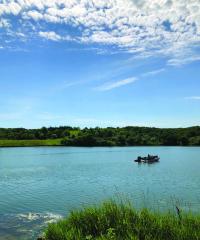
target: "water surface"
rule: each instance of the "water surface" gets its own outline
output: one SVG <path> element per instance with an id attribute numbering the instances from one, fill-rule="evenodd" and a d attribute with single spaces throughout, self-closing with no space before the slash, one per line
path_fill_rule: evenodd
<path id="1" fill-rule="evenodd" d="M 179 205 L 183 209 L 196 212 L 200 210 L 200 147 L 125 147 L 102 148 L 50 147 L 35 147 L 33 148 L 0 148 L 0 240 L 17 239 L 35 239 L 38 234 L 47 223 L 58 219 L 62 216 L 66 215 L 71 209 L 78 208 L 85 205 L 97 203 L 114 196 L 119 198 L 124 196 L 132 201 L 136 207 L 147 207 L 157 209 L 171 209 L 174 203 Z M 161 158 L 160 163 L 152 164 L 139 164 L 132 162 L 139 155 L 146 155 L 149 154 L 158 154 Z"/>

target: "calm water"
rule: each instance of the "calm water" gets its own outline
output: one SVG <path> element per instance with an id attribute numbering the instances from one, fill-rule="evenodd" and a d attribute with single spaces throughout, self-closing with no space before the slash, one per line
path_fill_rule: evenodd
<path id="1" fill-rule="evenodd" d="M 184 210 L 200 211 L 200 148 L 160 147 L 86 148 L 42 147 L 37 147 L 33 148 L 0 148 L 0 240 L 13 239 L 34 239 L 41 230 L 47 223 L 58 219 L 62 216 L 67 214 L 71 209 L 80 207 L 85 205 L 97 203 L 105 199 L 115 196 L 120 198 L 124 196 L 134 202 L 136 207 L 140 207 L 144 206 L 158 209 L 172 208 L 173 203 L 178 203 Z M 148 165 L 144 164 L 138 165 L 132 161 L 139 155 L 147 155 L 148 153 L 153 154 L 158 154 L 161 158 L 160 163 Z"/>

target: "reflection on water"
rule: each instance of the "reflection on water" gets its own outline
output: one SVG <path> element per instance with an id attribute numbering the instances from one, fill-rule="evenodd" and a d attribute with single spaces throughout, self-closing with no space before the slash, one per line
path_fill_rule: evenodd
<path id="1" fill-rule="evenodd" d="M 91 204 L 97 203 L 114 196 L 122 197 L 130 199 L 136 207 L 146 207 L 156 209 L 172 209 L 175 204 L 179 205 L 181 209 L 194 211 L 196 212 L 200 210 L 200 176 L 199 172 L 200 166 L 200 148 L 196 148 L 188 147 L 184 148 L 178 147 L 134 147 L 92 148 L 40 147 L 34 148 L 0 148 L 0 240 L 13 239 L 24 239 L 28 240 L 35 239 L 37 235 L 44 227 L 49 222 L 56 220 L 65 215 L 72 209 Z M 161 158 L 159 163 L 153 164 L 138 164 L 133 161 L 138 156 L 145 156 L 148 154 L 153 154 L 157 155 Z"/>

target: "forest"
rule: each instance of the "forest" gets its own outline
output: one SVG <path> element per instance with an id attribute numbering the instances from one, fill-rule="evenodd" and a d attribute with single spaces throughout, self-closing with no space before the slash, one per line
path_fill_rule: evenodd
<path id="1" fill-rule="evenodd" d="M 58 139 L 60 143 L 55 145 L 74 146 L 200 146 L 200 126 L 196 126 L 187 128 L 161 128 L 139 127 L 133 127 L 131 126 L 119 128 L 120 127 L 115 128 L 111 127 L 103 128 L 95 127 L 97 128 L 87 128 L 81 129 L 77 127 L 63 126 L 58 127 L 48 127 L 50 128 L 43 127 L 39 129 L 11 128 L 0 128 L 0 141 L 7 140 L 53 140 Z"/>

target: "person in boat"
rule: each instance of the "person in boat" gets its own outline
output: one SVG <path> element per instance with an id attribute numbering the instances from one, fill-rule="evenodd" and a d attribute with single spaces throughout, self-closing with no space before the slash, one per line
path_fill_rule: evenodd
<path id="1" fill-rule="evenodd" d="M 142 159 L 141 156 L 138 156 L 137 160 L 134 161 L 136 162 L 141 162 Z"/>
<path id="2" fill-rule="evenodd" d="M 148 153 L 148 159 L 151 160 L 158 158 L 158 156 L 150 155 Z"/>

